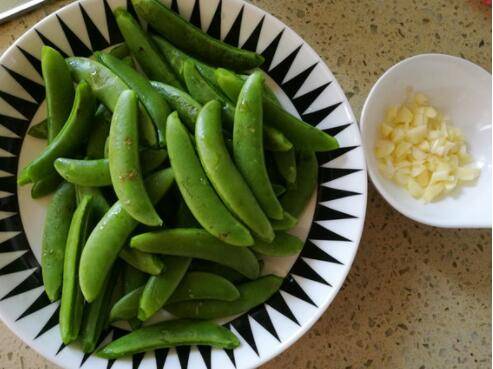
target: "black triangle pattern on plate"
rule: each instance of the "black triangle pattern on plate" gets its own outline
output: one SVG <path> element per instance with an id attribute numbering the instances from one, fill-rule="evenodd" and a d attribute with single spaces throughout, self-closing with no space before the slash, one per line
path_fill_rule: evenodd
<path id="1" fill-rule="evenodd" d="M 177 355 L 180 363 L 181 369 L 187 369 L 190 353 L 191 347 L 189 346 L 177 346 L 176 349 Z"/>
<path id="2" fill-rule="evenodd" d="M 332 181 L 339 178 L 355 173 L 361 171 L 361 169 L 336 168 L 333 168 L 319 167 L 319 183 L 323 183 Z"/>
<path id="3" fill-rule="evenodd" d="M 16 180 L 14 175 L 7 177 L 2 177 L 0 181 L 0 191 L 11 193 L 15 193 L 17 184 Z M 0 231 L 9 231 L 13 230 L 13 226 L 19 224 L 17 219 L 13 220 L 9 217 L 0 220 Z M 18 217 L 20 216 L 16 215 L 18 219 Z"/>
<path id="4" fill-rule="evenodd" d="M 132 369 L 138 369 L 142 361 L 145 354 L 146 353 L 138 353 L 133 355 L 132 356 Z"/>
<path id="5" fill-rule="evenodd" d="M 233 46 L 238 46 L 243 16 L 244 6 L 242 6 L 233 23 L 230 29 L 224 39 L 224 43 L 225 42 Z"/>
<path id="6" fill-rule="evenodd" d="M 1 276 L 22 271 L 29 269 L 29 264 L 33 262 L 33 260 L 28 260 L 33 258 L 33 256 L 29 255 L 32 253 L 28 253 L 21 256 L 23 257 L 19 256 L 19 257 L 8 264 L 4 266 L 0 269 L 0 276 Z M 6 297 L 2 298 L 3 299 Z"/>
<path id="7" fill-rule="evenodd" d="M 103 330 L 97 342 L 96 347 L 97 349 L 101 344 L 108 336 L 112 332 L 112 328 L 108 328 L 108 329 Z M 79 368 L 82 367 L 87 360 L 92 354 L 93 353 L 84 353 L 83 357 L 79 366 Z"/>
<path id="8" fill-rule="evenodd" d="M 270 69 L 268 73 L 270 77 L 276 81 L 278 85 L 282 85 L 283 80 L 289 71 L 295 60 L 302 46 L 300 45 L 294 49 L 290 54 L 274 67 Z"/>
<path id="9" fill-rule="evenodd" d="M 127 0 L 126 5 L 126 10 L 137 20 L 138 20 L 138 16 L 136 11 L 133 5 L 131 0 Z"/>
<path id="10" fill-rule="evenodd" d="M 172 0 L 171 3 L 170 9 L 175 12 L 178 13 L 179 13 L 178 3 L 177 0 Z"/>
<path id="11" fill-rule="evenodd" d="M 45 90 L 44 86 L 20 74 L 2 64 L 3 67 L 8 73 L 37 103 L 40 104 L 43 100 L 45 96 Z"/>
<path id="12" fill-rule="evenodd" d="M 20 218 L 18 214 L 12 214 L 10 215 L 6 215 L 5 218 L 1 219 L 0 222 L 0 232 L 15 231 L 15 228 L 19 223 Z M 8 182 L 9 184 L 8 188 L 12 187 L 11 186 L 15 188 L 15 178 L 16 177 L 12 176 L 11 177 L 7 177 L 5 181 L 0 181 L 0 191 L 6 191 L 3 189 L 8 186 L 3 187 L 5 186 L 2 185 Z M 1 252 L 5 251 L 0 248 Z M 21 228 L 18 232 L 22 232 Z"/>
<path id="13" fill-rule="evenodd" d="M 322 186 L 319 189 L 319 201 L 322 202 L 331 201 L 343 198 L 352 196 L 361 195 L 361 193 L 333 188 Z"/>
<path id="14" fill-rule="evenodd" d="M 262 304 L 249 311 L 249 315 L 259 324 L 265 329 L 274 337 L 280 342 L 281 342 L 276 330 L 268 313 L 265 304 Z"/>
<path id="15" fill-rule="evenodd" d="M 302 120 L 310 124 L 315 126 L 317 125 L 325 119 L 338 107 L 343 103 L 339 102 L 334 104 L 316 111 L 304 114 L 302 114 Z"/>
<path id="16" fill-rule="evenodd" d="M 222 1 L 220 0 L 217 6 L 214 14 L 210 24 L 207 30 L 207 34 L 217 39 L 220 39 L 221 33 L 221 21 L 222 5 Z"/>
<path id="17" fill-rule="evenodd" d="M 56 357 L 66 346 L 63 342 L 62 342 L 60 346 L 55 354 Z"/>
<path id="18" fill-rule="evenodd" d="M 109 4 L 108 5 L 108 0 L 103 0 L 105 15 L 109 36 L 109 41 L 110 45 L 114 45 L 123 41 L 123 36 L 122 36 L 117 24 L 111 8 Z"/>
<path id="19" fill-rule="evenodd" d="M 283 315 L 292 321 L 299 326 L 300 326 L 300 324 L 287 304 L 285 300 L 278 290 L 274 295 L 269 298 L 266 303 L 281 314 Z"/>
<path id="20" fill-rule="evenodd" d="M 43 289 L 42 293 L 38 296 L 34 302 L 15 320 L 17 321 L 34 313 L 42 309 L 51 304 L 51 302 Z"/>
<path id="21" fill-rule="evenodd" d="M 19 138 L 3 137 L 0 141 L 0 148 L 6 151 L 7 151 L 15 156 L 17 156 L 19 152 L 20 148 L 20 140 Z M 8 158 L 10 157 L 4 156 L 3 155 L 2 159 L 4 158 Z"/>
<path id="22" fill-rule="evenodd" d="M 236 368 L 236 362 L 234 352 L 234 350 L 230 349 L 224 349 L 225 352 L 228 357 L 232 363 L 235 368 Z"/>
<path id="23" fill-rule="evenodd" d="M 301 87 L 305 82 L 312 72 L 318 63 L 319 62 L 315 62 L 315 63 L 297 75 L 282 84 L 281 87 L 286 94 L 290 99 L 294 98 L 294 97 Z"/>
<path id="24" fill-rule="evenodd" d="M 0 98 L 1 98 L 30 121 L 35 114 L 38 108 L 38 104 L 32 102 L 10 94 L 4 91 L 0 91 Z"/>
<path id="25" fill-rule="evenodd" d="M 309 233 L 308 238 L 311 239 L 324 240 L 333 241 L 352 242 L 352 241 L 334 232 L 315 222 L 313 222 Z"/>
<path id="26" fill-rule="evenodd" d="M 341 125 L 334 127 L 329 128 L 322 130 L 326 133 L 332 136 L 335 136 L 347 128 L 352 124 L 350 123 L 348 123 L 346 124 Z"/>
<path id="27" fill-rule="evenodd" d="M 291 269 L 290 273 L 297 275 L 328 286 L 332 285 L 329 283 L 314 270 L 306 261 L 299 257 Z"/>
<path id="28" fill-rule="evenodd" d="M 113 327 L 113 334 L 112 341 L 113 341 L 117 339 L 128 333 L 128 331 L 124 330 L 119 328 Z M 117 359 L 109 359 L 107 365 L 106 369 L 111 369 L 111 368 L 116 360 Z"/>
<path id="29" fill-rule="evenodd" d="M 60 306 L 58 306 L 51 316 L 34 338 L 35 339 L 39 338 L 41 336 L 48 331 L 54 327 L 59 323 L 59 314 Z"/>
<path id="30" fill-rule="evenodd" d="M 231 324 L 236 330 L 240 335 L 255 352 L 259 356 L 258 348 L 255 341 L 250 323 L 247 314 L 244 314 L 230 322 Z"/>
<path id="31" fill-rule="evenodd" d="M 318 206 L 316 211 L 317 211 L 316 219 L 324 221 L 325 220 L 331 220 L 350 219 L 354 219 L 358 217 L 334 209 L 324 206 Z"/>
<path id="32" fill-rule="evenodd" d="M 29 125 L 29 121 L 24 119 L 16 118 L 0 114 L 0 124 L 2 125 L 20 137 L 23 137 L 25 134 Z M 2 139 L 4 138 L 6 137 L 2 137 Z"/>
<path id="33" fill-rule="evenodd" d="M 211 369 L 211 346 L 202 345 L 198 345 L 197 347 L 207 369 Z"/>
<path id="34" fill-rule="evenodd" d="M 20 233 L 10 239 L 5 241 L 0 244 L 0 248 L 1 252 L 6 252 L 26 250 L 30 250 L 29 245 L 26 238 L 24 233 Z M 18 211 L 18 208 L 16 203 L 15 206 L 15 210 Z M 0 207 L 1 209 L 5 211 L 5 207 Z M 7 211 L 11 211 L 14 209 L 10 209 Z M 13 197 L 15 196 L 10 196 Z"/>
<path id="35" fill-rule="evenodd" d="M 2 157 L 2 159 L 0 162 L 0 169 L 7 172 L 12 174 L 16 173 L 17 168 L 17 164 L 18 158 L 14 157 Z"/>
<path id="36" fill-rule="evenodd" d="M 85 26 L 87 30 L 91 45 L 91 50 L 103 50 L 109 46 L 108 42 L 100 31 L 89 16 L 82 5 L 80 3 L 79 6 L 83 19 Z"/>
<path id="37" fill-rule="evenodd" d="M 316 307 L 318 306 L 313 302 L 313 301 L 290 274 L 290 275 L 286 276 L 281 286 L 281 290 L 282 290 L 308 303 Z"/>
<path id="38" fill-rule="evenodd" d="M 35 31 L 37 33 L 41 40 L 43 44 L 51 47 L 59 52 L 65 58 L 69 56 L 61 49 L 55 44 L 51 41 L 43 34 L 38 30 L 36 28 Z"/>
<path id="39" fill-rule="evenodd" d="M 41 61 L 30 53 L 25 50 L 19 46 L 17 46 L 18 49 L 24 56 L 38 73 L 40 77 L 42 74 Z"/>
<path id="40" fill-rule="evenodd" d="M 72 50 L 72 55 L 83 56 L 89 56 L 92 54 L 92 50 L 87 46 L 84 43 L 57 14 L 56 16 L 64 34 Z"/>
<path id="41" fill-rule="evenodd" d="M 195 0 L 195 1 L 189 22 L 196 26 L 196 27 L 200 29 L 202 28 L 201 21 L 200 2 L 200 0 Z"/>
<path id="42" fill-rule="evenodd" d="M 318 152 L 317 154 L 318 161 L 324 164 L 329 162 L 359 147 L 360 146 L 349 146 L 345 147 L 341 147 L 337 149 L 331 151 L 325 152 Z"/>
<path id="43" fill-rule="evenodd" d="M 258 43 L 261 31 L 264 23 L 265 16 L 264 14 L 246 41 L 242 46 L 242 48 L 251 51 L 256 52 L 256 50 Z"/>
<path id="44" fill-rule="evenodd" d="M 284 32 L 283 28 L 278 34 L 271 42 L 262 52 L 261 54 L 264 58 L 265 60 L 261 67 L 266 73 L 269 69 L 273 59 L 278 47 L 280 41 Z"/>
<path id="45" fill-rule="evenodd" d="M 1 302 L 6 299 L 23 293 L 31 290 L 38 287 L 42 286 L 41 275 L 40 271 L 41 270 L 37 269 L 19 284 L 8 293 L 0 299 Z M 25 257 L 29 256 L 30 257 L 29 253 L 25 253 Z"/>
<path id="46" fill-rule="evenodd" d="M 305 112 L 312 104 L 323 92 L 330 84 L 330 82 L 328 82 L 302 95 L 292 99 L 292 102 L 295 106 L 298 112 Z"/>
<path id="47" fill-rule="evenodd" d="M 165 349 L 156 349 L 154 353 L 155 353 L 156 367 L 158 369 L 163 369 L 165 364 L 166 360 L 169 350 L 168 348 L 163 348 Z"/>
<path id="48" fill-rule="evenodd" d="M 336 264 L 343 265 L 340 261 L 333 257 L 317 246 L 311 241 L 307 240 L 303 249 L 300 255 L 300 256 L 312 259 L 328 262 Z"/>
<path id="49" fill-rule="evenodd" d="M 12 194 L 12 195 L 2 198 L 0 198 L 0 208 L 4 211 L 10 211 L 8 212 L 18 211 L 17 197 Z M 7 248 L 11 248 L 10 245 Z M 6 248 L 6 247 L 5 248 L 4 246 L 4 251 Z M 1 160 L 0 163 L 1 165 Z"/>

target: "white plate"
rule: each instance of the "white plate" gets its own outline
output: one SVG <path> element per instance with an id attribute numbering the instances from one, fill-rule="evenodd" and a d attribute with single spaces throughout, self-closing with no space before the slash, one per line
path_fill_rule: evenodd
<path id="1" fill-rule="evenodd" d="M 280 291 L 264 304 L 225 324 L 240 337 L 241 346 L 233 351 L 197 347 L 161 350 L 118 360 L 114 362 L 83 354 L 77 344 L 62 346 L 58 325 L 58 303 L 50 303 L 43 291 L 39 264 L 41 235 L 48 199 L 31 200 L 28 187 L 16 188 L 15 177 L 19 169 L 39 153 L 45 143 L 25 135 L 27 128 L 44 118 L 44 89 L 40 71 L 40 53 L 43 43 L 56 47 L 67 55 L 89 55 L 93 50 L 102 49 L 122 41 L 110 9 L 127 5 L 124 0 L 83 0 L 66 6 L 37 24 L 8 49 L 0 60 L 0 155 L 0 282 L 0 316 L 9 327 L 30 346 L 50 360 L 65 368 L 156 368 L 243 368 L 256 367 L 283 351 L 305 333 L 328 307 L 344 281 L 356 253 L 362 232 L 366 207 L 367 181 L 365 164 L 358 128 L 350 107 L 337 81 L 321 59 L 299 36 L 278 20 L 256 7 L 238 0 L 181 0 L 170 5 L 184 17 L 192 20 L 215 37 L 220 37 L 230 43 L 255 50 L 266 57 L 265 68 L 278 95 L 286 108 L 337 137 L 342 148 L 319 156 L 319 187 L 294 233 L 307 240 L 300 257 L 266 261 L 266 270 L 287 276 Z M 105 342 L 125 332 L 115 327 L 105 333 Z"/>

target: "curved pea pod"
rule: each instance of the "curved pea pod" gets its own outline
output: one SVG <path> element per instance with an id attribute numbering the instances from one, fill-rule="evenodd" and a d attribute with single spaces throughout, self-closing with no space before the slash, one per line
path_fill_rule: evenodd
<path id="1" fill-rule="evenodd" d="M 230 282 L 226 279 L 220 276 L 214 274 L 202 272 L 188 272 L 183 278 L 175 291 L 170 297 L 167 302 L 169 304 L 177 302 L 194 300 L 199 299 L 207 299 L 227 301 L 233 301 L 240 297 L 238 289 Z"/>
<path id="2" fill-rule="evenodd" d="M 42 73 L 46 91 L 47 115 L 49 117 L 48 132 L 48 141 L 51 142 L 60 131 L 70 115 L 72 106 L 74 101 L 74 88 L 69 69 L 62 55 L 56 50 L 48 46 L 43 45 L 41 55 L 41 63 Z"/>
<path id="3" fill-rule="evenodd" d="M 168 153 L 166 149 L 163 148 L 159 149 L 148 148 L 140 151 L 140 160 L 142 171 L 145 175 L 146 174 L 150 173 L 161 167 L 168 157 Z"/>
<path id="4" fill-rule="evenodd" d="M 151 84 L 159 94 L 164 97 L 173 110 L 177 111 L 182 121 L 186 124 L 189 129 L 193 132 L 195 128 L 195 123 L 199 112 L 202 106 L 189 95 L 183 91 L 172 86 L 156 81 L 152 81 Z"/>
<path id="5" fill-rule="evenodd" d="M 174 291 L 175 291 L 190 265 L 191 259 L 187 257 L 167 256 L 165 260 L 167 267 L 161 274 L 155 276 L 151 276 L 144 287 L 139 303 L 138 315 L 137 316 L 140 321 L 145 321 L 155 314 L 158 310 L 162 308 Z"/>
<path id="6" fill-rule="evenodd" d="M 125 295 L 140 287 L 144 286 L 148 279 L 148 275 L 145 273 L 135 268 L 129 264 L 125 264 L 123 272 L 123 291 Z"/>
<path id="7" fill-rule="evenodd" d="M 35 199 L 43 197 L 53 192 L 59 186 L 63 179 L 56 173 L 52 173 L 47 176 L 41 179 L 34 183 L 31 189 L 31 198 Z"/>
<path id="8" fill-rule="evenodd" d="M 95 227 L 88 238 L 81 257 L 79 273 L 80 286 L 85 298 L 88 302 L 92 302 L 98 296 L 102 289 L 104 281 L 129 236 L 139 223 L 129 215 L 124 209 L 121 203 L 118 200 L 108 211 Z M 155 203 L 165 194 L 174 182 L 174 177 L 172 169 L 166 169 L 157 172 L 148 177 L 145 182 L 146 186 L 146 190 L 152 202 Z"/>
<path id="9" fill-rule="evenodd" d="M 70 57 L 66 59 L 73 78 L 77 81 L 85 81 L 90 85 L 95 96 L 107 109 L 113 112 L 116 106 L 117 101 L 121 93 L 129 88 L 127 85 L 107 67 L 97 61 L 82 57 Z M 144 107 L 139 104 L 139 139 L 142 144 L 146 146 L 157 146 L 157 139 L 155 126 Z"/>
<path id="10" fill-rule="evenodd" d="M 303 247 L 304 243 L 296 237 L 284 232 L 277 232 L 275 239 L 271 243 L 267 243 L 262 241 L 258 241 L 251 247 L 253 251 L 259 254 L 269 256 L 279 257 L 295 255 L 299 253 Z"/>
<path id="11" fill-rule="evenodd" d="M 88 136 L 91 128 L 92 119 L 95 107 L 95 100 L 88 83 L 82 82 L 77 86 L 75 99 L 70 116 L 60 132 L 50 144 L 44 149 L 42 153 L 27 166 L 23 169 L 18 178 L 18 184 L 23 185 L 32 182 L 38 181 L 51 174 L 56 174 L 53 163 L 57 157 L 70 155 L 76 152 L 84 142 L 83 138 Z"/>
<path id="12" fill-rule="evenodd" d="M 84 299 L 80 290 L 77 277 L 80 256 L 88 230 L 89 224 L 91 197 L 86 196 L 79 204 L 73 215 L 68 234 L 64 261 L 62 294 L 60 306 L 60 328 L 63 344 L 69 344 L 78 338 L 82 317 L 84 303 Z"/>
<path id="13" fill-rule="evenodd" d="M 123 296 L 115 303 L 111 309 L 109 318 L 109 322 L 112 322 L 122 320 L 126 320 L 130 321 L 136 318 L 138 314 L 139 304 L 145 285 L 143 285 L 127 293 Z"/>
<path id="14" fill-rule="evenodd" d="M 139 158 L 137 119 L 137 97 L 136 93 L 130 90 L 126 90 L 120 95 L 113 116 L 110 129 L 108 158 L 112 185 L 118 198 L 121 202 L 125 210 L 133 217 L 141 223 L 151 226 L 158 226 L 162 225 L 162 221 L 155 210 L 151 201 L 145 189 Z"/>
<path id="15" fill-rule="evenodd" d="M 285 137 L 283 133 L 273 127 L 265 126 L 264 131 L 265 136 L 264 139 L 265 148 L 270 151 L 277 152 L 287 152 L 293 148 L 293 144 Z"/>
<path id="16" fill-rule="evenodd" d="M 221 241 L 203 229 L 183 228 L 179 228 L 141 234 L 133 237 L 130 244 L 132 248 L 138 249 L 142 251 L 167 255 L 181 256 L 209 260 L 229 267 L 239 272 L 245 276 L 251 279 L 257 278 L 259 273 L 259 264 L 256 258 L 248 248 L 242 247 L 236 247 Z"/>
<path id="17" fill-rule="evenodd" d="M 40 122 L 32 126 L 28 129 L 27 134 L 33 137 L 41 139 L 47 139 L 48 137 L 48 117 Z"/>
<path id="18" fill-rule="evenodd" d="M 95 187 L 108 186 L 112 184 L 109 168 L 108 159 L 83 160 L 63 158 L 59 158 L 55 160 L 54 166 L 58 173 L 68 182 L 82 186 Z"/>
<path id="19" fill-rule="evenodd" d="M 235 215 L 259 237 L 269 242 L 273 240 L 274 233 L 267 217 L 262 210 L 255 197 L 235 165 L 224 143 L 221 124 L 221 107 L 219 102 L 214 100 L 204 105 L 197 119 L 195 133 L 196 147 L 203 167 L 214 188 L 224 203 L 230 210 Z"/>
<path id="20" fill-rule="evenodd" d="M 117 8 L 114 13 L 118 26 L 124 38 L 126 43 L 132 54 L 137 60 L 139 64 L 150 79 L 159 81 L 170 84 L 178 88 L 183 88 L 182 84 L 177 78 L 168 64 L 160 55 L 152 40 L 140 26 L 138 22 L 133 17 L 129 12 L 122 8 Z"/>
<path id="21" fill-rule="evenodd" d="M 100 53 L 96 53 L 97 59 L 109 68 L 129 86 L 133 90 L 137 93 L 139 100 L 144 106 L 155 125 L 160 146 L 165 146 L 165 129 L 166 119 L 171 111 L 166 101 L 151 85 L 147 78 L 146 78 L 124 62 L 108 54 L 98 52 Z"/>
<path id="22" fill-rule="evenodd" d="M 292 187 L 287 190 L 285 194 L 281 198 L 281 204 L 284 210 L 295 217 L 299 217 L 302 213 L 316 188 L 318 175 L 318 165 L 316 156 L 314 152 L 299 152 L 297 165 L 299 174 L 295 183 Z"/>
<path id="23" fill-rule="evenodd" d="M 133 0 L 132 2 L 138 14 L 148 22 L 160 33 L 168 40 L 181 49 L 198 57 L 208 63 L 222 65 L 228 68 L 239 71 L 246 70 L 257 67 L 263 63 L 264 58 L 256 53 L 234 47 L 212 37 L 208 35 L 170 10 L 165 6 L 157 1 L 153 0 Z"/>
<path id="24" fill-rule="evenodd" d="M 288 212 L 284 211 L 282 220 L 275 220 L 271 222 L 272 226 L 275 231 L 286 231 L 291 229 L 297 224 L 298 220 L 298 219 L 294 217 L 290 214 Z"/>
<path id="25" fill-rule="evenodd" d="M 250 76 L 242 89 L 238 98 L 233 135 L 233 148 L 235 161 L 239 170 L 252 190 L 260 205 L 267 216 L 273 219 L 282 219 L 282 208 L 272 188 L 268 175 L 266 167 L 263 147 L 262 126 L 262 89 L 263 79 L 262 74 L 256 72 Z"/>
<path id="26" fill-rule="evenodd" d="M 96 111 L 94 119 L 95 121 L 93 130 L 90 136 L 87 144 L 86 153 L 86 157 L 89 159 L 99 159 L 104 158 L 104 148 L 106 140 L 109 134 L 110 125 L 111 119 L 111 113 L 101 104 Z"/>
<path id="27" fill-rule="evenodd" d="M 226 317 L 238 314 L 243 313 L 263 303 L 271 297 L 281 286 L 283 279 L 273 275 L 267 275 L 259 278 L 253 281 L 247 282 L 237 286 L 241 296 L 237 300 L 228 302 L 226 301 L 200 300 L 180 302 L 166 306 L 167 311 L 180 318 L 205 319 L 207 320 Z"/>
<path id="28" fill-rule="evenodd" d="M 119 59 L 122 59 L 128 56 L 130 56 L 130 51 L 128 47 L 125 43 L 121 43 L 112 48 L 109 52 L 110 55 Z"/>
<path id="29" fill-rule="evenodd" d="M 171 165 L 175 173 L 177 183 L 184 200 L 197 220 L 206 230 L 219 239 L 227 243 L 238 246 L 247 246 L 253 244 L 253 239 L 248 230 L 229 212 L 211 186 L 201 165 L 187 131 L 179 119 L 175 111 L 169 116 L 167 124 L 167 139 L 168 149 Z"/>
<path id="30" fill-rule="evenodd" d="M 68 183 L 63 183 L 57 190 L 47 209 L 47 213 L 43 232 L 41 261 L 42 267 L 42 274 L 43 282 L 47 296 L 53 302 L 59 298 L 61 287 L 62 287 L 64 258 L 67 238 L 73 213 L 76 205 L 75 192 L 74 186 Z"/>
<path id="31" fill-rule="evenodd" d="M 102 193 L 99 189 L 94 187 L 76 186 L 76 193 L 77 203 L 80 203 L 84 196 L 92 196 L 92 201 L 91 205 L 92 211 L 97 219 L 101 219 L 110 208 L 110 207 L 106 199 Z"/>
<path id="32" fill-rule="evenodd" d="M 220 348 L 233 349 L 237 347 L 240 343 L 233 333 L 227 329 L 221 326 L 211 322 L 204 322 L 189 320 L 175 320 L 160 323 L 142 328 L 120 338 L 112 342 L 99 351 L 97 355 L 101 357 L 110 359 L 132 354 L 149 351 L 156 349 L 187 345 L 207 345 Z"/>
<path id="33" fill-rule="evenodd" d="M 130 265 L 139 270 L 148 274 L 153 275 L 158 275 L 165 269 L 165 265 L 161 258 L 156 255 L 145 253 L 135 249 L 123 248 L 119 255 L 120 258 Z"/>
<path id="34" fill-rule="evenodd" d="M 290 150 L 283 152 L 274 152 L 273 155 L 278 171 L 285 180 L 289 183 L 295 183 L 297 174 L 296 165 L 296 155 L 294 150 Z"/>
<path id="35" fill-rule="evenodd" d="M 213 274 L 220 276 L 229 281 L 233 283 L 238 283 L 243 282 L 247 280 L 243 275 L 235 270 L 220 264 L 206 260 L 194 259 L 190 267 L 191 271 L 203 272 Z"/>

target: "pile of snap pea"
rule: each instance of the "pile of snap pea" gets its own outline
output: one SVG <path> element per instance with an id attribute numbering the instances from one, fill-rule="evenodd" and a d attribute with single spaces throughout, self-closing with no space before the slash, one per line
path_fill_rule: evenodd
<path id="1" fill-rule="evenodd" d="M 64 344 L 79 340 L 85 353 L 95 351 L 103 331 L 113 322 L 126 320 L 133 331 L 98 350 L 100 356 L 110 358 L 171 346 L 197 344 L 232 349 L 239 345 L 238 339 L 228 330 L 209 320 L 242 313 L 264 302 L 278 290 L 283 278 L 262 273 L 262 255 L 281 257 L 299 253 L 304 243 L 286 232 L 295 226 L 316 186 L 317 172 L 315 152 L 337 149 L 337 140 L 285 112 L 264 82 L 264 74 L 257 69 L 264 59 L 255 53 L 239 49 L 212 38 L 178 16 L 156 0 L 131 0 L 137 12 L 157 33 L 146 33 L 127 10 L 116 9 L 114 15 L 125 42 L 107 51 L 94 53 L 90 58 L 74 56 L 64 59 L 59 52 L 47 46 L 43 46 L 41 62 L 46 89 L 47 119 L 29 130 L 30 135 L 47 140 L 48 145 L 18 176 L 19 185 L 32 184 L 32 198 L 55 192 L 47 211 L 42 242 L 42 275 L 47 296 L 53 301 L 61 299 L 60 330 Z M 141 325 L 163 308 L 179 319 L 152 325 Z"/>

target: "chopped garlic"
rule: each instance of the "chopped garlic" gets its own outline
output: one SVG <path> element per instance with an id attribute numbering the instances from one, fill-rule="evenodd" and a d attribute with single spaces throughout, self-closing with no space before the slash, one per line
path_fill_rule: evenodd
<path id="1" fill-rule="evenodd" d="M 380 126 L 380 138 L 377 142 L 375 149 L 375 154 L 378 159 L 378 166 L 383 175 L 407 189 L 412 196 L 425 202 L 431 202 L 441 195 L 451 192 L 462 181 L 472 181 L 480 175 L 480 169 L 466 165 L 472 162 L 472 157 L 468 154 L 465 140 L 460 129 L 450 126 L 450 118 L 429 105 L 429 98 L 420 92 L 407 98 L 407 102 L 398 106 L 392 106 L 387 110 L 384 121 Z"/>

